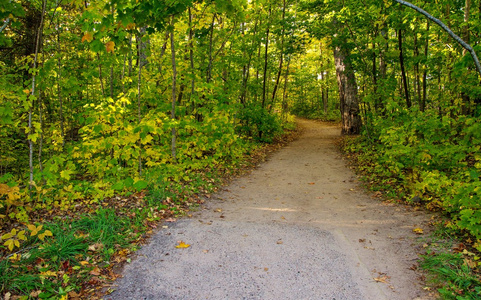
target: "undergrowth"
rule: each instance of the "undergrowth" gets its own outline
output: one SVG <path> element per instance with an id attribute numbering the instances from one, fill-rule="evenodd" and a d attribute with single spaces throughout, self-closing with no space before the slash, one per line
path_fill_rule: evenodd
<path id="1" fill-rule="evenodd" d="M 205 167 L 201 170 L 184 170 L 181 176 L 175 178 L 168 175 L 169 170 L 164 170 L 152 168 L 146 171 L 141 184 L 136 187 L 136 182 L 128 178 L 118 185 L 117 193 L 89 203 L 81 202 L 71 205 L 65 210 L 58 208 L 29 212 L 29 222 L 13 222 L 3 227 L 1 232 L 4 245 L 0 245 L 0 294 L 5 299 L 99 299 L 108 289 L 111 283 L 119 276 L 118 272 L 123 264 L 130 262 L 130 254 L 136 251 L 163 221 L 171 222 L 200 205 L 220 186 L 259 163 L 271 152 L 295 138 L 299 131 L 287 129 L 284 134 L 274 138 L 271 144 L 253 144 L 234 160 Z M 12 188 L 3 192 L 5 204 L 12 199 L 16 202 L 19 190 Z"/>
<path id="2" fill-rule="evenodd" d="M 429 210 L 439 212 L 446 220 L 439 222 L 444 231 L 460 240 L 463 247 L 462 251 L 453 251 L 448 246 L 446 249 L 430 250 L 429 255 L 425 256 L 423 266 L 433 274 L 432 279 L 436 286 L 440 286 L 439 291 L 444 299 L 479 299 L 481 295 L 480 273 L 481 265 L 479 253 L 481 249 L 481 211 L 480 192 L 481 157 L 479 153 L 481 142 L 480 124 L 475 117 L 459 116 L 455 118 L 448 116 L 441 116 L 435 111 L 416 111 L 396 110 L 391 115 L 372 119 L 365 128 L 362 136 L 344 139 L 341 147 L 356 169 L 369 189 L 380 192 L 388 199 L 399 199 L 413 205 L 423 206 Z"/>

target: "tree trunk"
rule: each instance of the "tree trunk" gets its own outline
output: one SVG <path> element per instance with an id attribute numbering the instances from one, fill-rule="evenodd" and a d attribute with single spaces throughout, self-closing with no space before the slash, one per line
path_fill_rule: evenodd
<path id="1" fill-rule="evenodd" d="M 398 37 L 399 55 L 401 72 L 402 78 L 402 82 L 404 89 L 404 91 L 406 102 L 407 107 L 410 108 L 411 106 L 410 94 L 409 93 L 407 78 L 404 64 L 404 60 L 402 42 L 402 29 L 398 29 Z"/>
<path id="2" fill-rule="evenodd" d="M 285 28 L 284 24 L 285 16 L 286 4 L 286 0 L 283 0 L 282 21 L 283 26 L 282 28 L 281 37 L 280 54 L 278 72 L 275 84 L 273 89 L 272 96 L 272 102 L 274 102 L 275 97 L 278 87 L 282 71 L 284 50 L 284 42 Z"/>
<path id="3" fill-rule="evenodd" d="M 469 20 L 471 3 L 471 0 L 465 0 L 464 21 L 462 33 L 463 39 L 466 43 L 470 44 L 470 40 L 469 23 L 468 25 Z M 470 105 L 471 107 L 470 101 L 471 103 L 469 94 L 468 96 L 464 91 L 461 93 L 462 99 L 462 113 L 467 116 L 470 112 Z M 469 52 L 465 49 L 463 49 L 463 56 L 467 54 Z"/>
<path id="4" fill-rule="evenodd" d="M 174 28 L 175 20 L 173 15 L 171 23 L 172 24 L 172 28 L 170 36 L 171 46 L 172 68 L 172 102 L 171 117 L 173 123 L 176 117 L 176 85 L 177 75 L 176 66 L 175 53 L 174 32 Z M 173 124 L 172 129 L 171 153 L 174 163 L 176 160 L 176 130 Z"/>
<path id="5" fill-rule="evenodd" d="M 415 86 L 418 104 L 421 106 L 421 85 L 420 81 L 419 64 L 419 52 L 418 45 L 417 32 L 415 32 L 414 37 L 414 54 L 415 60 L 416 62 L 414 66 L 415 76 Z"/>
<path id="6" fill-rule="evenodd" d="M 191 74 L 192 78 L 191 79 L 191 90 L 190 99 L 194 96 L 195 90 L 195 79 L 194 58 L 194 53 L 193 48 L 194 50 L 193 41 L 193 35 L 192 14 L 190 6 L 188 9 L 189 17 L 189 38 L 188 36 L 189 52 L 190 62 Z"/>
<path id="7" fill-rule="evenodd" d="M 268 60 L 268 51 L 269 41 L 270 25 L 270 21 L 269 21 L 271 13 L 271 7 L 269 7 L 269 12 L 267 25 L 266 34 L 265 53 L 264 61 L 264 65 L 263 84 L 263 91 L 262 104 L 262 108 L 265 108 L 266 94 L 267 90 L 266 89 L 267 78 Z"/>
<path id="8" fill-rule="evenodd" d="M 214 26 L 216 15 L 216 13 L 214 13 L 212 19 L 209 37 L 209 60 L 206 78 L 206 82 L 209 83 L 210 83 L 212 74 L 212 70 L 213 58 L 212 54 L 213 48 L 213 36 Z"/>
<path id="9" fill-rule="evenodd" d="M 422 100 L 420 105 L 420 109 L 421 111 L 425 111 L 426 106 L 427 90 L 427 67 L 425 64 L 423 72 L 423 85 L 422 90 L 423 88 Z M 424 48 L 424 54 L 426 61 L 428 56 L 429 36 L 429 30 L 430 24 L 428 19 L 426 22 L 427 26 L 426 33 L 426 38 Z"/>
<path id="10" fill-rule="evenodd" d="M 32 77 L 32 86 L 30 95 L 33 99 L 35 96 L 37 64 L 38 55 L 40 48 L 40 44 L 41 36 L 43 32 L 44 18 L 46 7 L 46 0 L 43 0 L 40 24 L 37 31 L 36 36 L 34 50 L 33 70 L 34 70 Z M 30 169 L 29 178 L 29 190 L 31 191 L 34 183 L 33 178 L 34 173 L 33 162 L 33 141 L 31 137 L 28 137 L 29 151 L 29 171 Z M 29 135 L 31 135 L 33 127 L 32 124 L 33 104 L 33 100 L 31 100 L 28 117 L 28 123 Z"/>
<path id="11" fill-rule="evenodd" d="M 357 85 L 353 68 L 349 60 L 350 52 L 343 44 L 334 48 L 334 55 L 340 101 L 340 107 L 342 122 L 342 134 L 346 135 L 359 134 L 361 129 L 361 119 L 359 113 L 359 106 L 357 94 Z"/>

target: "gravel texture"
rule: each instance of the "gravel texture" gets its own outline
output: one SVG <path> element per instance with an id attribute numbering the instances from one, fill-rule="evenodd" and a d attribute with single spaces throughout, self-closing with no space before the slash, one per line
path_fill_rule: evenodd
<path id="1" fill-rule="evenodd" d="M 274 154 L 249 174 L 236 180 L 215 195 L 191 218 L 184 218 L 164 229 L 159 230 L 137 254 L 135 259 L 125 267 L 122 278 L 117 280 L 114 292 L 104 299 L 377 299 L 435 299 L 425 289 L 415 265 L 422 243 L 421 237 L 411 231 L 418 226 L 427 230 L 429 216 L 412 208 L 382 202 L 365 193 L 359 186 L 356 177 L 341 158 L 333 142 L 339 137 L 339 128 L 326 123 L 300 120 L 306 131 L 300 138 Z M 191 246 L 187 248 L 175 248 L 181 240 Z"/>

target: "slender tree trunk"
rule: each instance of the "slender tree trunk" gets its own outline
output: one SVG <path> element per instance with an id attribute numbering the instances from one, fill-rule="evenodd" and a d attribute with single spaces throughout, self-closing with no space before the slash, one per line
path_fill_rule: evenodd
<path id="1" fill-rule="evenodd" d="M 470 14 L 471 0 L 465 0 L 464 18 L 464 22 L 463 26 L 462 31 L 463 40 L 468 44 L 470 43 L 469 20 Z M 470 103 L 470 96 L 463 91 L 461 94 L 462 98 L 462 113 L 466 115 L 470 113 L 471 104 Z M 468 50 L 467 49 L 463 49 L 463 56 L 467 54 Z"/>
<path id="2" fill-rule="evenodd" d="M 382 91 L 384 85 L 387 77 L 387 69 L 386 60 L 385 56 L 389 49 L 389 45 L 388 30 L 386 24 L 383 25 L 380 31 L 381 35 L 385 41 L 379 44 L 379 49 L 379 77 L 377 81 L 378 85 L 381 80 L 381 87 L 380 85 L 381 90 L 377 89 L 378 92 Z M 380 94 L 376 97 L 375 110 L 379 112 L 383 115 L 384 113 L 384 107 L 383 103 L 382 94 Z"/>
<path id="3" fill-rule="evenodd" d="M 260 70 L 259 63 L 261 58 L 261 54 L 262 42 L 260 39 L 259 42 L 257 50 L 258 50 L 257 53 L 256 79 L 256 88 L 255 97 L 255 101 L 257 104 L 258 96 L 258 90 L 259 84 L 258 86 L 259 80 Z M 262 20 L 260 20 L 260 23 L 259 25 L 261 28 L 262 24 Z"/>
<path id="4" fill-rule="evenodd" d="M 276 93 L 279 83 L 282 71 L 283 62 L 284 42 L 285 28 L 284 24 L 285 16 L 286 4 L 286 0 L 283 0 L 282 21 L 283 26 L 282 27 L 281 37 L 280 54 L 278 72 L 275 85 L 274 86 L 272 94 L 272 102 L 274 102 L 275 97 Z"/>
<path id="5" fill-rule="evenodd" d="M 427 67 L 425 64 L 423 72 L 423 88 L 422 86 L 423 91 L 422 96 L 422 100 L 420 105 L 420 109 L 421 111 L 425 111 L 426 106 L 427 90 Z M 429 38 L 429 30 L 430 24 L 428 19 L 426 22 L 427 26 L 426 33 L 426 37 L 424 47 L 424 56 L 427 61 L 428 54 Z"/>
<path id="6" fill-rule="evenodd" d="M 288 79 L 290 63 L 290 59 L 288 57 L 287 62 L 286 71 L 284 75 L 284 80 L 283 95 L 282 106 L 282 110 L 285 117 L 287 114 L 288 108 L 287 95 L 287 91 Z"/>
<path id="7" fill-rule="evenodd" d="M 60 125 L 62 141 L 62 147 L 66 146 L 65 145 L 65 132 L 64 125 L 63 106 L 63 102 L 60 78 L 61 80 L 61 59 L 60 54 L 61 56 L 60 39 L 60 24 L 59 17 L 57 14 L 57 53 L 58 57 L 57 62 L 57 89 L 59 105 L 59 109 Z M 57 7 L 58 5 L 58 0 L 57 1 Z"/>
<path id="8" fill-rule="evenodd" d="M 268 60 L 268 53 L 269 39 L 270 27 L 270 23 L 271 7 L 269 7 L 269 12 L 267 25 L 266 34 L 265 53 L 264 62 L 264 66 L 263 85 L 263 91 L 262 104 L 262 108 L 265 108 L 266 96 L 266 91 L 267 93 L 266 86 L 267 80 Z"/>
<path id="9" fill-rule="evenodd" d="M 190 62 L 191 76 L 192 76 L 191 81 L 191 91 L 190 97 L 191 99 L 194 95 L 195 91 L 195 78 L 194 59 L 194 55 L 193 34 L 192 20 L 193 18 L 190 6 L 188 9 L 189 17 L 189 38 L 188 38 Z"/>
<path id="10" fill-rule="evenodd" d="M 403 47 L 402 38 L 402 29 L 398 29 L 398 40 L 399 52 L 400 66 L 401 70 L 402 80 L 406 102 L 407 107 L 410 108 L 411 106 L 410 94 L 409 93 L 407 78 L 404 63 Z"/>
<path id="11" fill-rule="evenodd" d="M 419 106 L 421 106 L 422 97 L 421 94 L 421 84 L 419 68 L 419 52 L 418 45 L 417 32 L 415 32 L 414 39 L 414 54 L 416 61 L 415 66 L 414 64 L 415 74 L 415 84 L 417 96 L 417 98 Z"/>
<path id="12" fill-rule="evenodd" d="M 35 52 L 33 64 L 33 69 L 34 71 L 32 76 L 32 80 L 31 97 L 34 98 L 36 85 L 36 72 L 38 55 L 40 48 L 40 43 L 41 37 L 43 30 L 44 17 L 46 9 L 46 0 L 43 0 L 42 7 L 42 12 L 40 24 L 37 31 L 35 42 Z M 29 178 L 29 190 L 31 191 L 34 183 L 33 178 L 34 173 L 33 162 L 33 141 L 31 137 L 28 137 L 29 149 L 29 167 L 30 171 Z M 33 100 L 31 100 L 28 117 L 28 121 L 29 135 L 33 134 L 32 129 Z"/>
<path id="13" fill-rule="evenodd" d="M 137 100 L 137 110 L 138 124 L 140 125 L 142 119 L 141 110 L 141 81 L 142 77 L 143 59 L 142 61 L 144 46 L 143 48 L 142 37 L 142 29 L 141 32 L 137 37 L 138 51 L 137 55 L 138 59 L 138 69 Z M 142 176 L 142 147 L 141 138 L 139 135 L 138 148 L 139 146 L 138 166 L 139 176 Z"/>
<path id="14" fill-rule="evenodd" d="M 175 19 L 173 15 L 171 20 L 172 28 L 170 36 L 171 46 L 172 69 L 172 102 L 171 117 L 173 123 L 176 116 L 176 85 L 177 75 L 175 55 L 174 31 Z M 175 126 L 173 124 L 172 129 L 171 153 L 174 163 L 176 160 L 176 131 Z"/>
<path id="15" fill-rule="evenodd" d="M 215 19 L 216 17 L 216 13 L 214 13 L 212 19 L 209 37 L 209 61 L 208 66 L 206 79 L 207 83 L 210 83 L 212 74 L 212 70 L 213 58 L 212 54 L 213 48 L 213 36 Z"/>

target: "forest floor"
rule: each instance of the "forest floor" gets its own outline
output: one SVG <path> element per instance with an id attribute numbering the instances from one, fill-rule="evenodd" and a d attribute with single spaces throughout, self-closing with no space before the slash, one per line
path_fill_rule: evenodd
<path id="1" fill-rule="evenodd" d="M 340 128 L 332 124 L 313 121 L 298 120 L 305 131 L 299 138 L 275 153 L 248 174 L 235 180 L 215 194 L 191 216 L 164 224 L 123 270 L 123 277 L 115 282 L 111 294 L 104 299 L 403 299 L 433 299 L 437 296 L 425 287 L 424 276 L 417 267 L 418 255 L 423 252 L 426 234 L 429 230 L 430 214 L 411 207 L 384 201 L 366 192 L 339 153 L 336 143 L 340 136 Z"/>

